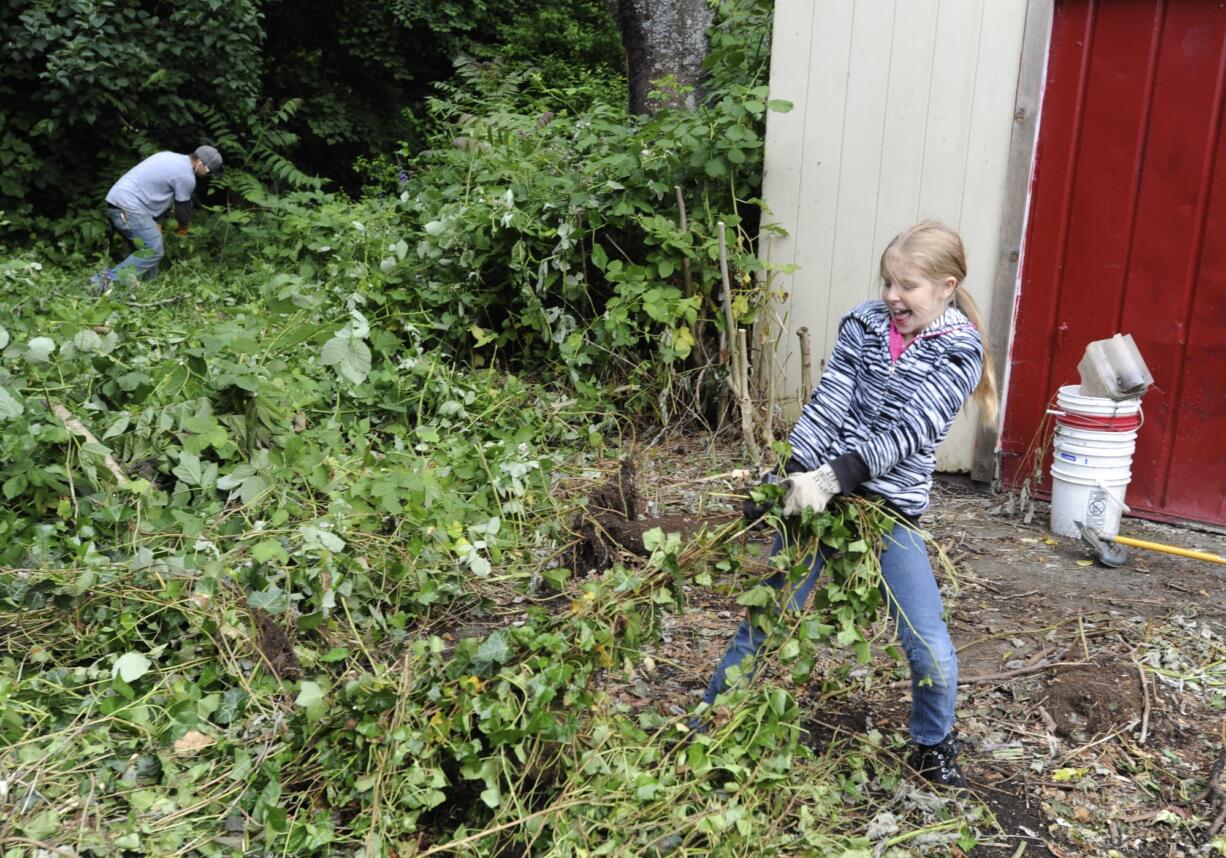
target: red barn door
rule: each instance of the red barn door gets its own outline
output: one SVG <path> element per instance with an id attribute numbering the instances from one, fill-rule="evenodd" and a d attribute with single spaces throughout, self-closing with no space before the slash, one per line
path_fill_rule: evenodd
<path id="1" fill-rule="evenodd" d="M 1012 477 L 1037 430 L 1045 407 L 1060 385 L 1078 382 L 1077 367 L 1086 343 L 1119 332 L 1132 333 L 1156 380 L 1144 401 L 1145 422 L 1138 439 L 1128 500 L 1134 511 L 1147 516 L 1226 524 L 1226 140 L 1223 135 L 1223 105 L 1226 88 L 1226 10 L 1221 3 L 1198 0 L 1057 0 L 1037 148 L 1002 442 L 1004 473 Z"/>

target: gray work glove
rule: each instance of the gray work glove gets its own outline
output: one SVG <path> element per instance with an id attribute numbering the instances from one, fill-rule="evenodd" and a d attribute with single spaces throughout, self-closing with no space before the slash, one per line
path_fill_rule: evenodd
<path id="1" fill-rule="evenodd" d="M 788 516 L 799 515 L 804 509 L 817 513 L 824 511 L 831 499 L 841 491 L 841 487 L 833 469 L 828 463 L 816 470 L 794 474 L 782 482 L 785 493 L 784 498 L 783 515 Z"/>

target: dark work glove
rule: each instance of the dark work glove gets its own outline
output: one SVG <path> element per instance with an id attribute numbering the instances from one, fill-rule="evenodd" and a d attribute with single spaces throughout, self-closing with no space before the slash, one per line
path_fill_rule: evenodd
<path id="1" fill-rule="evenodd" d="M 768 472 L 762 478 L 759 484 L 750 489 L 747 497 L 742 504 L 742 513 L 747 522 L 753 523 L 760 528 L 765 526 L 763 519 L 775 506 L 781 496 L 781 489 L 766 487 L 778 487 L 781 481 L 780 477 L 774 472 Z"/>

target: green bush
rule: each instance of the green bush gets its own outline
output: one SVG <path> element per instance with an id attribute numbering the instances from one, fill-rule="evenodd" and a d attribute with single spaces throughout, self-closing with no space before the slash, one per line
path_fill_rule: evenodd
<path id="1" fill-rule="evenodd" d="M 496 62 L 467 62 L 429 104 L 433 133 L 424 151 L 403 150 L 404 171 L 397 177 L 390 169 L 365 207 L 359 230 L 341 222 L 323 236 L 328 219 L 302 214 L 303 199 L 268 199 L 265 229 L 279 232 L 278 248 L 291 256 L 315 248 L 329 248 L 303 264 L 346 277 L 326 260 L 341 245 L 361 244 L 360 288 L 416 322 L 437 346 L 478 363 L 500 361 L 527 368 L 562 363 L 578 383 L 614 378 L 646 380 L 652 398 L 687 366 L 704 366 L 725 321 L 720 310 L 717 223 L 727 224 L 734 279 L 733 308 L 738 324 L 752 323 L 762 291 L 756 279 L 765 273 L 755 253 L 765 113 L 787 105 L 768 102 L 763 79 L 767 55 L 764 4 L 726 4 L 728 31 L 714 35 L 709 103 L 696 110 L 663 110 L 648 118 L 628 118 L 620 92 L 615 104 L 598 85 L 553 86 L 537 70 Z M 681 230 L 677 188 L 688 209 L 688 228 Z"/>

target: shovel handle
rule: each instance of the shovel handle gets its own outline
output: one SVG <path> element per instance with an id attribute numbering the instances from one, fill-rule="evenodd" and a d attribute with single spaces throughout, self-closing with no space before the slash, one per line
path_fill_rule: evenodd
<path id="1" fill-rule="evenodd" d="M 1112 542 L 1123 545 L 1156 551 L 1214 563 L 1226 565 L 1226 558 L 1217 555 L 1150 542 L 1122 536 L 1110 537 Z"/>

